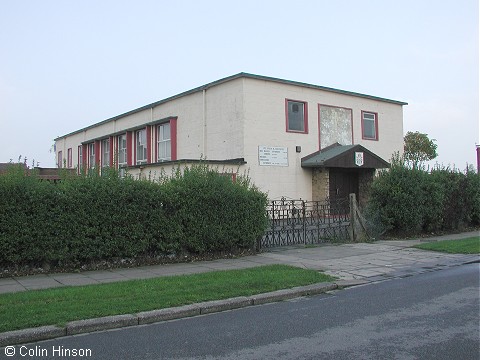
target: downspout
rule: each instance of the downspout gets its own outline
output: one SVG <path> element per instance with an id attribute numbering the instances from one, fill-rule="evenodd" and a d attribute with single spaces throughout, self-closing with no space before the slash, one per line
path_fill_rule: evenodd
<path id="1" fill-rule="evenodd" d="M 207 119 L 206 112 L 206 89 L 203 89 L 203 102 L 202 100 L 203 105 L 202 118 L 203 123 L 202 130 L 202 137 L 203 141 L 202 152 L 201 158 L 206 158 L 207 144 L 207 122 L 206 124 Z"/>
<path id="2" fill-rule="evenodd" d="M 156 154 L 156 146 L 157 146 L 154 140 L 156 136 L 156 126 L 152 126 L 153 129 L 151 129 L 150 134 L 150 152 L 149 157 L 152 163 L 156 162 L 157 161 Z M 153 105 L 151 108 L 151 122 L 153 122 Z"/>
<path id="3" fill-rule="evenodd" d="M 479 173 L 480 175 L 480 144 L 477 144 L 476 147 L 477 163 L 477 173 Z"/>

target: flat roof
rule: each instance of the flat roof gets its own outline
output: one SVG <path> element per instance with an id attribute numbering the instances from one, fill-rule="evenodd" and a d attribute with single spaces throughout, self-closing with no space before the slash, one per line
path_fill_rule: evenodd
<path id="1" fill-rule="evenodd" d="M 88 126 L 56 138 L 53 140 L 55 141 L 68 136 L 79 133 L 98 126 L 121 118 L 144 110 L 152 108 L 172 100 L 195 93 L 226 82 L 241 78 L 246 78 L 285 84 L 303 87 L 320 90 L 369 99 L 378 101 L 391 103 L 403 106 L 409 104 L 405 102 L 378 97 L 349 91 L 348 91 L 300 82 L 287 80 L 242 72 L 237 74 L 220 79 L 192 89 L 164 99 L 135 109 L 107 119 Z"/>

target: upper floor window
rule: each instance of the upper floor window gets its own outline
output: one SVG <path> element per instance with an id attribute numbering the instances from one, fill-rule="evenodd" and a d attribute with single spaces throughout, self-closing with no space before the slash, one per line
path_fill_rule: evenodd
<path id="1" fill-rule="evenodd" d="M 286 100 L 286 130 L 289 132 L 293 132 L 308 133 L 308 124 L 307 103 L 305 102 L 290 100 Z"/>
<path id="2" fill-rule="evenodd" d="M 103 139 L 101 145 L 102 143 L 102 152 L 101 161 L 102 167 L 109 167 L 110 165 L 110 139 Z"/>
<path id="3" fill-rule="evenodd" d="M 362 111 L 362 137 L 363 139 L 374 140 L 378 140 L 378 115 L 375 113 Z"/>
<path id="4" fill-rule="evenodd" d="M 157 130 L 157 161 L 171 161 L 171 138 L 170 123 L 166 123 L 164 124 L 158 125 Z"/>
<path id="5" fill-rule="evenodd" d="M 136 165 L 148 163 L 147 162 L 147 138 L 146 129 L 141 129 L 143 130 L 138 130 L 136 133 Z"/>

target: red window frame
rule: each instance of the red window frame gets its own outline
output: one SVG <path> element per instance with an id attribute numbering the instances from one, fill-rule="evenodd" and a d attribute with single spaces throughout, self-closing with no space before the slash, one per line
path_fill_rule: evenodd
<path id="1" fill-rule="evenodd" d="M 159 123 L 155 126 L 154 139 L 154 143 L 155 149 L 154 154 L 155 158 L 155 162 L 158 162 L 158 148 L 157 144 L 158 138 L 158 127 L 165 124 L 169 123 L 170 125 L 170 134 L 171 150 L 171 154 L 170 152 L 171 157 L 170 161 L 176 161 L 177 159 L 177 118 L 171 118 L 170 120 L 165 122 Z"/>
<path id="2" fill-rule="evenodd" d="M 370 111 L 363 111 L 362 109 L 361 114 L 361 123 L 362 139 L 365 140 L 370 140 L 377 141 L 379 140 L 378 123 L 378 113 Z M 375 136 L 373 137 L 366 137 L 364 132 L 365 126 L 364 128 L 364 123 L 365 119 L 364 118 L 364 114 L 373 114 L 375 117 L 374 121 L 375 131 Z"/>
<path id="3" fill-rule="evenodd" d="M 293 133 L 308 134 L 308 103 L 300 100 L 288 99 L 289 98 L 285 99 L 285 108 L 286 128 L 286 132 Z M 303 104 L 304 112 L 304 130 L 302 131 L 289 129 L 289 106 L 288 106 L 290 102 Z"/>

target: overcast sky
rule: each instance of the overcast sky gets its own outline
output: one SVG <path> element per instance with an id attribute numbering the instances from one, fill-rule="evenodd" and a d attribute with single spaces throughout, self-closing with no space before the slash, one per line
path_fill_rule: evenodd
<path id="1" fill-rule="evenodd" d="M 16 161 L 20 155 L 36 161 L 42 167 L 54 167 L 53 139 L 57 137 L 125 112 L 233 74 L 244 72 L 303 82 L 408 102 L 404 109 L 404 131 L 420 131 L 437 140 L 440 163 L 465 169 L 465 163 L 476 164 L 475 146 L 479 141 L 479 0 L 309 0 L 174 1 L 152 0 L 0 0 L 0 162 Z"/>

